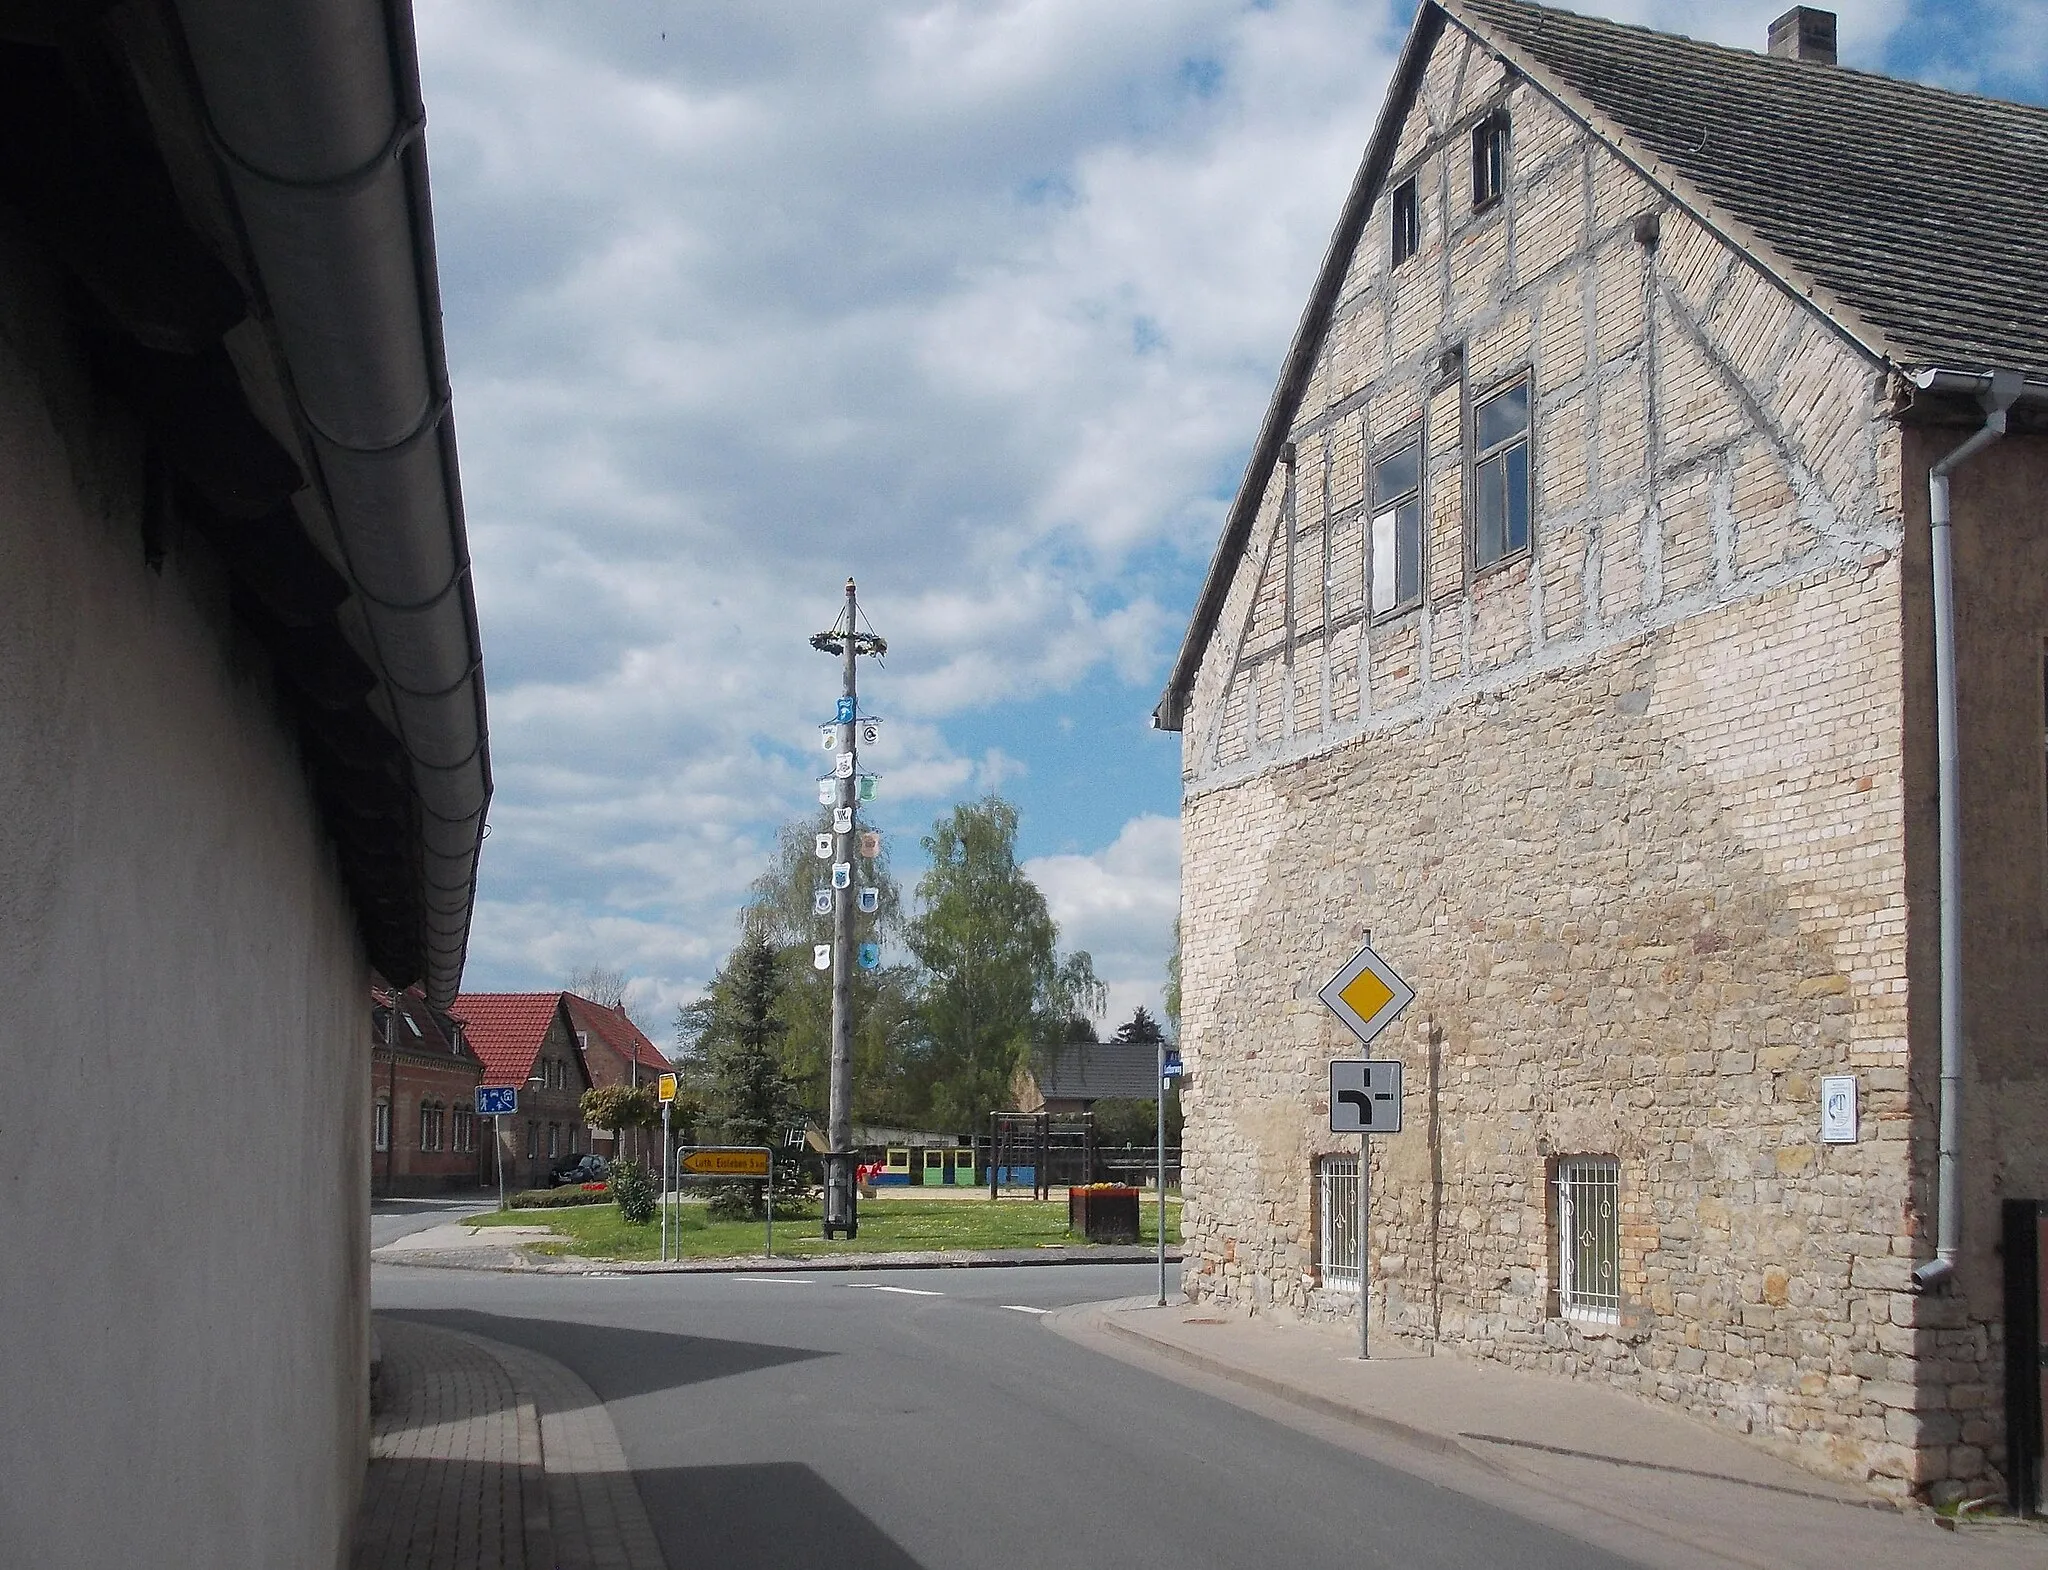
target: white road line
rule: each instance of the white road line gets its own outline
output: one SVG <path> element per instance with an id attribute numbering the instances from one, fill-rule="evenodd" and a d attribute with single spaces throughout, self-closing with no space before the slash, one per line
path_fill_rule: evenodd
<path id="1" fill-rule="evenodd" d="M 863 1283 L 859 1284 L 874 1290 L 905 1295 L 928 1296 L 944 1296 L 943 1292 L 932 1290 L 910 1288 L 899 1286 Z"/>
<path id="2" fill-rule="evenodd" d="M 811 1285 L 818 1284 L 813 1280 L 788 1276 L 770 1275 L 733 1275 L 729 1279 L 735 1282 L 744 1282 L 768 1284 L 779 1284 Z"/>
<path id="3" fill-rule="evenodd" d="M 1002 1305 L 1006 1310 L 1036 1315 L 1040 1315 L 1050 1311 L 1044 1308 L 1022 1305 Z"/>

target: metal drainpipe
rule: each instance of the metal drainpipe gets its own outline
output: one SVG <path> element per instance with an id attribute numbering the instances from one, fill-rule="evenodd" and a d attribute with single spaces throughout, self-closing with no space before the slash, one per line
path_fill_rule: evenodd
<path id="1" fill-rule="evenodd" d="M 2023 389 L 2022 377 L 2011 371 L 1994 372 L 1979 399 L 1986 412 L 1983 426 L 1929 470 L 1938 753 L 1940 1069 L 1936 1256 L 1914 1269 L 1914 1281 L 1922 1292 L 1948 1283 L 1957 1268 L 1962 1228 L 1960 1153 L 1963 1041 L 1960 801 L 1950 489 L 1950 474 L 2007 431 L 2007 411 Z"/>

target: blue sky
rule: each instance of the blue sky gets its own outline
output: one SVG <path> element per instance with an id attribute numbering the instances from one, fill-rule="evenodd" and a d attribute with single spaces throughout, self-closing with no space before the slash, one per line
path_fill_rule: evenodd
<path id="1" fill-rule="evenodd" d="M 1377 0 L 838 0 L 827 6 L 743 0 L 417 0 L 439 251 L 490 699 L 497 788 L 466 983 L 472 989 L 548 988 L 589 963 L 623 969 L 657 1037 L 730 947 L 735 910 L 782 820 L 814 806 L 818 720 L 829 713 L 837 672 L 804 639 L 833 619 L 849 571 L 892 654 L 863 677 L 867 708 L 887 717 L 877 809 L 899 876 L 915 879 L 918 835 L 953 803 L 999 787 L 1021 807 L 1023 849 L 1070 946 L 1088 947 L 1111 986 L 1113 1017 L 1158 1000 L 1178 892 L 1178 741 L 1146 727 L 1275 375 L 1414 6 Z M 1841 0 L 1844 62 L 1974 91 L 2048 102 L 2048 0 Z M 1579 9 L 1757 48 L 1781 1 L 1582 0 Z"/>

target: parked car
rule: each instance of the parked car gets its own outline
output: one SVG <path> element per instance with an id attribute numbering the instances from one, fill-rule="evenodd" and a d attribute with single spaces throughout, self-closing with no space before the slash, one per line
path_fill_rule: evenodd
<path id="1" fill-rule="evenodd" d="M 604 1157 L 593 1154 L 583 1154 L 556 1165 L 550 1172 L 550 1187 L 607 1181 L 608 1164 Z"/>

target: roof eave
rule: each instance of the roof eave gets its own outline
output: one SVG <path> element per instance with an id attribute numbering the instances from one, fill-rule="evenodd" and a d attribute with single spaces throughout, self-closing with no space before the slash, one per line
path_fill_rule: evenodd
<path id="1" fill-rule="evenodd" d="M 1220 616 L 1237 561 L 1250 532 L 1273 467 L 1286 440 L 1339 291 L 1372 206 L 1376 189 L 1391 163 L 1406 111 L 1445 17 L 1438 0 L 1426 0 L 1417 11 L 1390 81 L 1388 94 L 1323 259 L 1312 294 L 1297 327 L 1220 540 L 1212 558 L 1171 675 L 1152 716 L 1154 729 L 1179 731 L 1199 665 Z"/>

